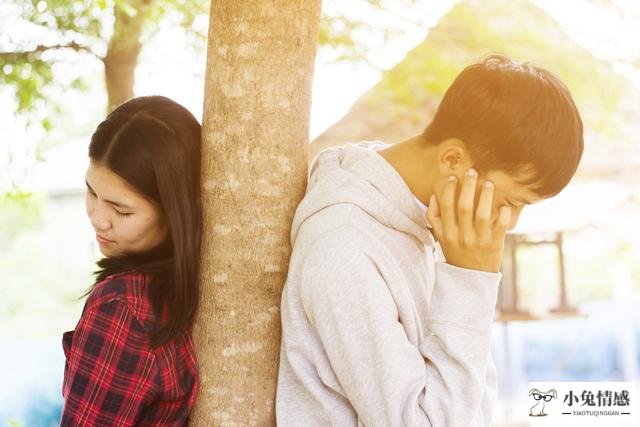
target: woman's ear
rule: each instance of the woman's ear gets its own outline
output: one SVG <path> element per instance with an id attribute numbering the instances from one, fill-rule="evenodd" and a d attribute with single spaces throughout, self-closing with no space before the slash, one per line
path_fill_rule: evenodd
<path id="1" fill-rule="evenodd" d="M 459 176 L 465 172 L 471 166 L 470 158 L 464 142 L 458 139 L 448 139 L 438 145 L 438 166 L 439 170 L 442 175 L 454 175 Z"/>

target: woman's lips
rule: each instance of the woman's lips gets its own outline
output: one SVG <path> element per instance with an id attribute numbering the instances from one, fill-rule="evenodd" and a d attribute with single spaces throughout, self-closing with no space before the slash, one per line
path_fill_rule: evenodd
<path id="1" fill-rule="evenodd" d="M 114 242 L 110 240 L 98 235 L 96 235 L 96 238 L 98 242 L 104 244 L 109 244 Z"/>

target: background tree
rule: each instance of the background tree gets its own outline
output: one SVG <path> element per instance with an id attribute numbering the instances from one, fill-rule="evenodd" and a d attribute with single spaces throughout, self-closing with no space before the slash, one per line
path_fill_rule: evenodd
<path id="1" fill-rule="evenodd" d="M 104 66 L 109 111 L 127 99 L 133 97 L 134 73 L 140 51 L 144 43 L 158 27 L 158 22 L 163 19 L 170 19 L 199 35 L 192 26 L 196 17 L 206 13 L 209 2 L 205 0 L 43 0 L 17 0 L 8 5 L 3 5 L 1 18 L 7 26 L 10 21 L 20 20 L 22 24 L 31 27 L 30 32 L 39 36 L 25 40 L 15 40 L 9 32 L 0 38 L 0 82 L 15 87 L 18 112 L 26 112 L 34 107 L 35 101 L 47 99 L 47 88 L 56 83 L 54 69 L 56 64 L 70 61 L 69 53 L 88 55 L 102 62 Z M 83 75 L 78 75 L 74 81 L 75 87 L 79 88 Z M 202 40 L 206 35 L 200 34 Z"/>
<path id="2" fill-rule="evenodd" d="M 15 39 L 10 32 L 0 36 L 0 81 L 15 88 L 19 112 L 26 112 L 34 107 L 36 100 L 47 100 L 47 89 L 56 83 L 54 68 L 56 64 L 71 62 L 72 58 L 88 55 L 103 64 L 109 111 L 125 100 L 134 96 L 135 70 L 139 55 L 146 41 L 155 33 L 161 20 L 168 19 L 188 30 L 197 46 L 201 48 L 206 37 L 204 30 L 194 24 L 197 18 L 207 18 L 210 0 L 16 0 L 0 7 L 0 25 L 5 26 L 17 22 L 29 27 L 29 34 L 36 36 L 25 40 Z M 320 24 L 319 44 L 333 51 L 336 60 L 365 60 L 370 46 L 356 36 L 371 31 L 371 25 L 363 20 L 334 15 L 323 15 Z M 373 0 L 357 0 L 370 9 L 387 12 L 389 1 Z M 375 30 L 383 31 L 385 39 L 397 35 L 397 31 L 381 27 Z M 74 88 L 82 89 L 82 75 L 76 75 L 74 81 Z M 406 4 L 411 4 L 416 0 L 402 0 Z M 69 84 L 66 78 L 61 84 L 65 87 Z M 340 0 L 328 0 L 328 3 L 336 3 Z"/>
<path id="3" fill-rule="evenodd" d="M 432 118 L 443 95 L 460 70 L 490 52 L 499 52 L 517 61 L 528 61 L 552 70 L 560 77 L 570 90 L 580 110 L 585 127 L 586 143 L 577 179 L 615 179 L 623 182 L 640 175 L 638 171 L 637 148 L 633 143 L 636 138 L 639 119 L 637 105 L 640 94 L 637 86 L 629 75 L 619 73 L 610 61 L 604 60 L 595 52 L 577 43 L 554 16 L 530 0 L 462 0 L 449 10 L 417 45 L 398 63 L 384 72 L 379 82 L 364 93 L 347 114 L 317 137 L 310 146 L 309 162 L 323 149 L 348 142 L 369 139 L 381 139 L 388 142 L 398 142 L 421 132 Z M 637 16 L 631 4 L 600 5 L 605 0 L 585 0 L 585 5 L 617 16 L 621 24 L 626 22 L 621 16 Z M 621 46 L 609 52 L 617 67 L 621 61 L 630 65 L 634 56 Z M 610 45 L 618 33 L 599 36 Z"/>
<path id="4" fill-rule="evenodd" d="M 201 283 L 202 299 L 194 332 L 198 356 L 201 384 L 191 425 L 274 425 L 274 401 L 280 342 L 280 296 L 287 272 L 290 253 L 290 226 L 296 206 L 304 194 L 307 175 L 306 165 L 312 78 L 321 6 L 321 1 L 263 0 L 249 7 L 233 0 L 212 1 L 205 85 L 205 104 L 203 128 L 203 199 L 205 212 Z"/>

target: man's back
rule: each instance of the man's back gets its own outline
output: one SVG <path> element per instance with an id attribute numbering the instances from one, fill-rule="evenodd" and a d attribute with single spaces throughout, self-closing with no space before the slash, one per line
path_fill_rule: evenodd
<path id="1" fill-rule="evenodd" d="M 495 397 L 495 368 L 490 356 L 490 331 L 500 275 L 459 268 L 434 260 L 435 245 L 422 213 L 402 178 L 384 159 L 374 152 L 380 143 L 363 143 L 328 150 L 320 155 L 313 168 L 306 196 L 298 208 L 292 229 L 293 252 L 282 300 L 283 333 L 276 408 L 278 425 L 487 425 L 491 414 L 492 401 Z"/>

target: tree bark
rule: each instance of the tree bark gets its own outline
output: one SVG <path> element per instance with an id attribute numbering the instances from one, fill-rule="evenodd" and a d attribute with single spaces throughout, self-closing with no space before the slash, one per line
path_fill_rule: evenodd
<path id="1" fill-rule="evenodd" d="M 146 13 L 150 2 L 146 0 L 132 0 L 127 3 L 128 8 L 118 7 L 117 3 L 114 12 L 114 32 L 109 42 L 107 53 L 103 60 L 105 71 L 105 80 L 108 98 L 108 112 L 112 111 L 121 104 L 134 96 L 133 88 L 135 77 L 135 70 L 140 52 L 142 48 L 141 37 Z"/>
<path id="2" fill-rule="evenodd" d="M 280 345 L 280 296 L 287 272 L 290 253 L 290 226 L 296 206 L 303 196 L 306 184 L 311 86 L 320 14 L 321 0 L 269 0 L 250 2 L 215 0 L 211 4 L 203 127 L 202 192 L 204 211 L 203 252 L 201 260 L 201 302 L 194 329 L 201 384 L 191 426 L 275 425 L 274 404 Z"/>

